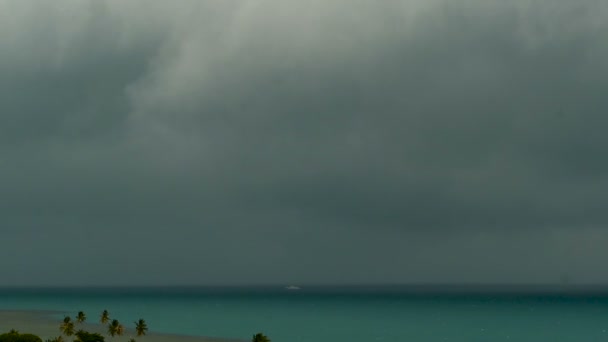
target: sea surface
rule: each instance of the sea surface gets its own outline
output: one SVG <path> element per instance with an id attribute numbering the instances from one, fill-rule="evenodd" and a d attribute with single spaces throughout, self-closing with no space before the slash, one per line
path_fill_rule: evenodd
<path id="1" fill-rule="evenodd" d="M 129 328 L 136 319 L 144 318 L 152 331 L 190 335 L 248 339 L 256 332 L 264 332 L 275 342 L 361 342 L 380 341 L 401 342 L 482 341 L 561 342 L 608 341 L 608 292 L 601 289 L 566 291 L 559 289 L 515 288 L 341 287 L 305 287 L 300 290 L 290 290 L 278 287 L 227 288 L 172 287 L 166 288 L 0 288 L 0 310 L 55 310 L 73 315 L 80 310 L 86 311 L 90 320 L 97 320 L 102 310 L 108 309 L 113 317 L 126 323 Z"/>

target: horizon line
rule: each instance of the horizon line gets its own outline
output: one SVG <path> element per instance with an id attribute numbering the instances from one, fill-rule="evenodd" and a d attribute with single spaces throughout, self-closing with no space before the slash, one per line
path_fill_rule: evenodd
<path id="1" fill-rule="evenodd" d="M 96 284 L 34 284 L 0 285 L 0 289 L 5 288 L 97 288 L 101 289 L 106 288 L 110 289 L 113 288 L 265 288 L 278 287 L 282 288 L 293 285 L 301 287 L 321 288 L 344 287 L 348 288 L 367 287 L 460 287 L 531 287 L 570 288 L 593 287 L 608 287 L 608 283 L 485 283 L 481 282 L 477 283 L 470 282 L 462 283 L 432 283 L 422 282 L 400 283 L 299 283 L 295 282 L 289 283 L 283 283 L 224 284 L 104 284 L 100 285 Z"/>

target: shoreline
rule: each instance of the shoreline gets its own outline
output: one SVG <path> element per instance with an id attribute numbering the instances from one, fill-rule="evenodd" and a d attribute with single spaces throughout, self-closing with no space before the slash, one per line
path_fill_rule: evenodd
<path id="1" fill-rule="evenodd" d="M 0 310 L 0 334 L 8 331 L 14 329 L 22 333 L 31 333 L 41 337 L 44 342 L 47 339 L 56 337 L 60 335 L 59 326 L 62 321 L 54 316 L 63 314 L 63 311 L 37 310 Z M 125 342 L 134 337 L 140 342 L 166 342 L 170 341 L 175 342 L 245 342 L 243 340 L 224 338 L 197 336 L 151 332 L 141 337 L 136 337 L 128 333 L 123 336 L 113 337 L 107 335 L 105 327 L 98 323 L 85 323 L 81 324 L 76 324 L 76 330 L 81 328 L 87 331 L 101 334 L 105 337 L 107 342 Z"/>

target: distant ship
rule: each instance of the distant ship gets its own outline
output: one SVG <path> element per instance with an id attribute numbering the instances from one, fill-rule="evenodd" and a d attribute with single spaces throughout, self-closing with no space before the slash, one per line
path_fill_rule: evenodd
<path id="1" fill-rule="evenodd" d="M 291 285 L 290 286 L 286 286 L 285 289 L 290 290 L 300 290 L 301 288 L 297 286 Z"/>

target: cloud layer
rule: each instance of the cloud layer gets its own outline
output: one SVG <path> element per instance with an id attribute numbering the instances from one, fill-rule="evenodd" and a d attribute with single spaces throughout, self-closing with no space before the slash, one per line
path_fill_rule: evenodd
<path id="1" fill-rule="evenodd" d="M 603 1 L 461 1 L 397 1 L 379 4 L 366 1 L 132 1 L 4 1 L 0 1 L 0 33 L 0 67 L 0 228 L 6 245 L 0 255 L 11 285 L 37 283 L 42 272 L 45 283 L 163 284 L 379 282 L 554 282 L 567 273 L 579 282 L 606 282 L 595 270 L 608 255 L 603 248 L 608 237 L 608 163 L 602 152 L 607 148 L 606 125 L 608 77 L 608 7 Z M 68 262 L 91 273 L 77 278 L 64 265 Z M 24 255 L 24 245 L 34 247 L 35 252 Z"/>

